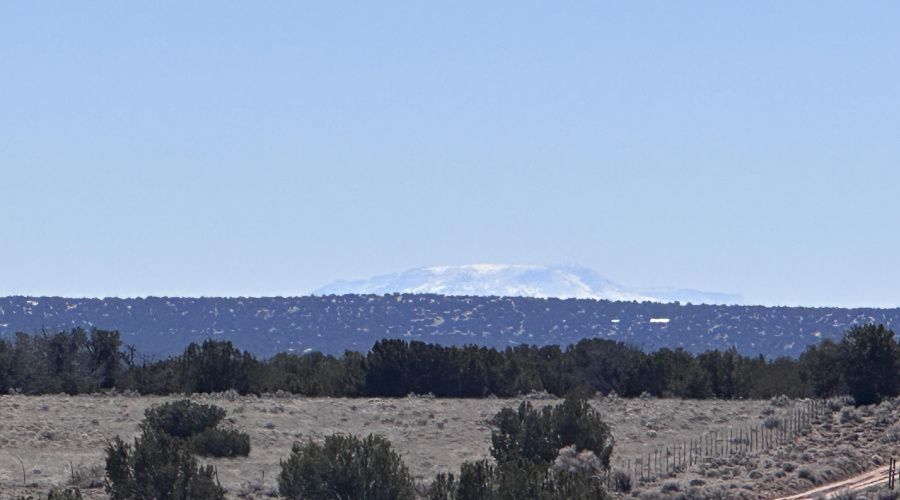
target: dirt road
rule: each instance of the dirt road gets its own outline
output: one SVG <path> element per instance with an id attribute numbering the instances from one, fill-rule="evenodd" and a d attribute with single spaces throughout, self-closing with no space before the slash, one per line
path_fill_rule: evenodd
<path id="1" fill-rule="evenodd" d="M 889 466 L 883 466 L 878 468 L 851 478 L 821 486 L 811 490 L 798 494 L 779 498 L 775 500 L 810 500 L 824 498 L 834 498 L 846 492 L 860 492 L 872 487 L 887 482 Z"/>

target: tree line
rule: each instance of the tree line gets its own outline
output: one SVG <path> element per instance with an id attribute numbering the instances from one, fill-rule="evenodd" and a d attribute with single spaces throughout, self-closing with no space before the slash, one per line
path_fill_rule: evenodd
<path id="1" fill-rule="evenodd" d="M 190 344 L 182 354 L 162 360 L 140 359 L 134 349 L 122 344 L 119 332 L 79 328 L 52 334 L 17 334 L 11 340 L 0 339 L 0 394 L 80 394 L 112 389 L 158 395 L 220 392 L 230 390 L 245 394 L 283 391 L 306 396 L 333 397 L 397 397 L 412 394 L 432 394 L 437 397 L 481 398 L 491 395 L 507 397 L 541 391 L 560 397 L 573 392 L 609 394 L 613 392 L 623 397 L 651 396 L 699 399 L 714 398 L 826 397 L 851 393 L 860 405 L 900 394 L 900 350 L 893 332 L 882 325 L 861 325 L 846 331 L 840 343 L 828 340 L 807 347 L 798 359 L 784 357 L 771 360 L 741 355 L 735 348 L 693 354 L 682 349 L 661 349 L 648 353 L 622 342 L 603 339 L 585 339 L 564 349 L 558 346 L 517 345 L 501 350 L 473 345 L 458 347 L 390 339 L 378 341 L 368 353 L 348 351 L 339 357 L 313 352 L 303 354 L 283 353 L 263 360 L 233 346 L 230 341 L 205 340 L 202 344 Z"/>

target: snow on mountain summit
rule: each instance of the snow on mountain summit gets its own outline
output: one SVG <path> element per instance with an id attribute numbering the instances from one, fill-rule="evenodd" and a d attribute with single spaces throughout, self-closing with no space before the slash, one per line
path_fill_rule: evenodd
<path id="1" fill-rule="evenodd" d="M 371 294 L 378 295 L 397 293 L 435 294 L 453 296 L 515 296 L 545 298 L 571 298 L 622 301 L 680 302 L 729 304 L 740 303 L 740 297 L 735 295 L 666 288 L 646 290 L 628 288 L 611 281 L 589 268 L 566 266 L 474 264 L 458 266 L 427 267 L 379 276 L 364 280 L 336 281 L 312 293 L 317 295 Z"/>

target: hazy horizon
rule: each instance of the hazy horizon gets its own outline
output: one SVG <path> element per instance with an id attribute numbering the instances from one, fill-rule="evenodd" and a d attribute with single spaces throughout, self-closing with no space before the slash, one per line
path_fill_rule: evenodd
<path id="1" fill-rule="evenodd" d="M 0 296 L 126 297 L 149 296 L 297 296 L 338 280 L 361 279 L 415 268 L 479 263 L 575 265 L 593 269 L 610 280 L 637 288 L 670 287 L 741 294 L 748 303 L 767 305 L 899 307 L 895 187 L 900 185 L 900 68 L 896 63 L 900 4 L 893 2 L 655 2 L 547 4 L 528 2 L 425 4 L 170 2 L 142 4 L 102 1 L 89 3 L 7 2 L 0 11 L 0 264 Z"/>

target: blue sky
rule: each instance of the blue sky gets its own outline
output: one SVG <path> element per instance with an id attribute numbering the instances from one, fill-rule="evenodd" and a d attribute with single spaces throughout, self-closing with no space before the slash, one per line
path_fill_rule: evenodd
<path id="1" fill-rule="evenodd" d="M 0 13 L 0 295 L 128 296 L 300 295 L 338 279 L 360 278 L 422 266 L 484 263 L 584 265 L 628 287 L 671 286 L 743 294 L 749 302 L 771 305 L 900 306 L 900 280 L 897 194 L 900 187 L 900 3 L 894 2 L 265 2 L 3 2 Z"/>

